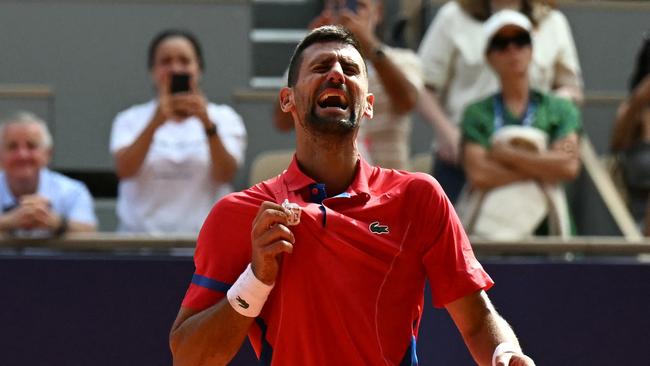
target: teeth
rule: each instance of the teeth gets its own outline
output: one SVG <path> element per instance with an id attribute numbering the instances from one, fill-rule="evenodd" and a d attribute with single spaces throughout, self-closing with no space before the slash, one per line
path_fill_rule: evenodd
<path id="1" fill-rule="evenodd" d="M 319 102 L 322 102 L 326 100 L 327 98 L 332 97 L 339 97 L 344 104 L 347 104 L 347 98 L 343 95 L 339 93 L 323 93 L 319 99 Z"/>

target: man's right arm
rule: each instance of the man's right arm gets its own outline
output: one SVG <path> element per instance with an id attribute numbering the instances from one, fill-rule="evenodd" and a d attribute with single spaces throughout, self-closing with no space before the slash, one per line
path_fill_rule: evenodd
<path id="1" fill-rule="evenodd" d="M 226 295 L 215 304 L 201 311 L 192 310 L 188 307 L 181 307 L 170 333 L 170 345 L 175 366 L 190 365 L 195 366 L 206 365 L 226 365 L 238 351 L 255 317 L 264 302 L 259 303 L 255 313 L 247 317 L 234 309 Z M 257 280 L 267 286 L 273 285 L 278 274 L 280 257 L 284 253 L 292 253 L 295 238 L 287 226 L 287 218 L 290 213 L 280 205 L 269 201 L 262 203 L 252 223 L 251 238 L 251 261 L 250 270 Z M 246 288 L 249 294 L 256 291 L 249 286 L 250 282 L 237 280 L 228 292 Z M 263 294 L 253 293 L 253 295 L 266 299 L 268 292 Z M 252 302 L 248 311 L 252 311 L 255 306 Z M 205 224 L 203 230 L 209 225 Z M 211 215 L 216 215 L 214 210 Z"/>
<path id="2" fill-rule="evenodd" d="M 235 311 L 225 296 L 221 301 L 211 307 L 199 312 L 186 307 L 181 307 L 170 333 L 170 345 L 172 352 L 175 366 L 192 365 L 225 365 L 233 358 L 240 348 L 246 336 L 254 318 L 244 316 Z"/>
<path id="3" fill-rule="evenodd" d="M 11 211 L 6 213 L 0 214 L 0 232 L 2 232 L 9 231 L 14 229 L 18 226 L 16 223 L 16 216 L 15 212 Z"/>

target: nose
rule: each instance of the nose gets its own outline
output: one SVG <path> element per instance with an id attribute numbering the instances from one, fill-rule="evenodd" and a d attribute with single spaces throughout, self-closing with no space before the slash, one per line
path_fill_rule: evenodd
<path id="1" fill-rule="evenodd" d="M 17 152 L 17 156 L 22 159 L 25 159 L 29 157 L 30 155 L 30 149 L 27 147 L 22 146 L 18 148 L 16 152 Z"/>
<path id="2" fill-rule="evenodd" d="M 345 77 L 344 73 L 343 72 L 341 64 L 339 62 L 335 62 L 329 72 L 327 76 L 328 80 L 333 83 L 338 84 L 343 84 Z"/>
<path id="3" fill-rule="evenodd" d="M 185 66 L 182 62 L 177 61 L 170 63 L 170 71 L 173 73 L 182 73 L 186 71 L 186 67 Z"/>

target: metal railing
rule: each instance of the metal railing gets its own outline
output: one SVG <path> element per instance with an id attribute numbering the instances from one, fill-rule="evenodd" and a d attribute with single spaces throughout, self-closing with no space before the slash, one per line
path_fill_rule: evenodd
<path id="1" fill-rule="evenodd" d="M 556 237 L 533 237 L 518 241 L 495 241 L 476 238 L 471 238 L 473 248 L 480 255 L 554 255 L 568 253 L 587 255 L 600 255 L 633 256 L 643 254 L 650 254 L 650 238 L 646 238 L 636 241 L 629 241 L 621 237 L 574 237 L 567 239 Z M 0 248 L 8 249 L 43 248 L 64 251 L 96 252 L 122 250 L 135 250 L 148 249 L 153 251 L 160 250 L 167 251 L 173 248 L 193 249 L 197 238 L 192 235 L 169 235 L 159 236 L 140 234 L 97 233 L 92 234 L 84 233 L 78 234 L 69 234 L 63 237 L 43 239 L 22 239 L 5 237 L 0 239 Z"/>

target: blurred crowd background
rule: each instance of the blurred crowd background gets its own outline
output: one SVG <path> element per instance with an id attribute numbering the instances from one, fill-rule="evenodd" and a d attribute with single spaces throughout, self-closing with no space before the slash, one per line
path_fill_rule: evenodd
<path id="1" fill-rule="evenodd" d="M 184 29 L 195 35 L 200 43 L 205 64 L 198 86 L 209 102 L 230 107 L 242 126 L 240 137 L 246 141 L 236 156 L 237 168 L 227 180 L 236 191 L 255 183 L 254 161 L 262 154 L 293 149 L 293 135 L 275 127 L 274 120 L 278 88 L 285 84 L 283 77 L 291 53 L 311 22 L 320 15 L 328 3 L 307 0 L 283 1 L 162 1 L 99 1 L 85 2 L 55 1 L 51 2 L 11 1 L 0 3 L 0 42 L 3 52 L 0 62 L 0 115 L 5 119 L 17 111 L 30 111 L 47 123 L 54 142 L 49 168 L 83 182 L 92 196 L 98 231 L 115 231 L 121 227 L 117 214 L 119 174 L 113 146 L 109 146 L 116 115 L 132 106 L 150 101 L 161 95 L 151 68 L 149 50 L 153 38 L 165 29 Z M 617 163 L 622 144 L 611 145 L 618 110 L 636 91 L 630 84 L 647 35 L 650 7 L 643 1 L 560 1 L 533 1 L 561 12 L 568 20 L 579 62 L 580 97 L 570 98 L 581 112 L 584 137 L 593 148 L 600 165 L 615 184 Z M 616 205 L 608 204 L 608 196 L 584 161 L 579 177 L 567 185 L 567 195 L 576 235 L 623 235 L 626 227 L 617 220 Z M 388 46 L 411 50 L 416 54 L 429 27 L 447 1 L 392 0 L 383 2 L 383 22 L 377 25 L 377 36 Z M 431 143 L 441 136 L 418 107 L 408 114 L 412 120 L 408 140 L 408 169 L 430 172 L 436 155 Z M 457 1 L 466 11 L 489 1 Z M 618 197 L 625 206 L 630 195 L 622 190 Z M 426 72 L 427 60 L 422 60 L 422 67 Z M 643 230 L 643 224 L 639 221 L 635 228 Z M 626 188 L 619 180 L 618 188 Z"/>

